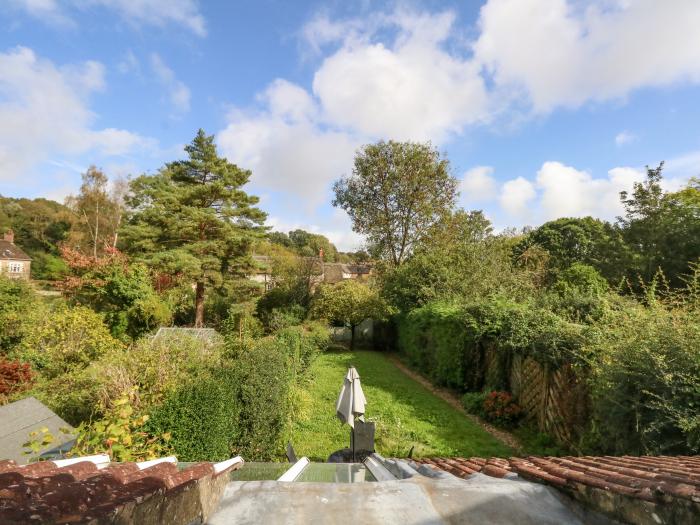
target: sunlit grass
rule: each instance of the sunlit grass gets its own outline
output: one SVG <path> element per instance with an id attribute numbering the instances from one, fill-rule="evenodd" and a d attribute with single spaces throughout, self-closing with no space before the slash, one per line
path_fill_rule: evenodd
<path id="1" fill-rule="evenodd" d="M 348 367 L 355 366 L 360 374 L 364 392 L 367 399 L 366 418 L 376 423 L 376 448 L 379 453 L 389 457 L 405 457 L 413 446 L 413 457 L 442 456 L 509 456 L 512 451 L 447 403 L 405 375 L 383 353 L 367 351 L 325 352 L 313 363 L 306 382 L 296 396 L 295 420 L 292 428 L 291 439 L 298 456 L 307 456 L 314 460 L 325 461 L 332 452 L 349 446 L 349 426 L 341 424 L 335 415 L 335 402 Z"/>

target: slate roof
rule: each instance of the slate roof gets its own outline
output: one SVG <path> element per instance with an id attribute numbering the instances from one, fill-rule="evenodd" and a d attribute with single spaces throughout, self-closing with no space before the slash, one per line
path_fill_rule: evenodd
<path id="1" fill-rule="evenodd" d="M 206 462 L 193 464 L 179 470 L 176 458 L 172 457 L 138 463 L 109 463 L 109 456 L 92 456 L 65 460 L 41 462 L 20 466 L 11 461 L 0 461 L 0 524 L 31 523 L 136 523 L 145 525 L 166 523 L 176 525 L 203 522 L 218 505 L 229 478 L 227 474 L 243 465 L 240 456 L 217 464 Z"/>
<path id="2" fill-rule="evenodd" d="M 31 458 L 23 453 L 24 449 L 23 444 L 28 441 L 30 432 L 37 431 L 43 427 L 47 428 L 54 438 L 54 442 L 41 452 L 46 454 L 55 449 L 63 450 L 68 448 L 74 439 L 72 434 L 73 428 L 38 400 L 33 397 L 29 397 L 15 402 L 0 406 L 0 459 L 9 459 L 19 463 L 26 463 Z M 69 433 L 61 432 L 62 428 L 70 431 Z"/>
<path id="3" fill-rule="evenodd" d="M 0 239 L 0 260 L 10 260 L 31 261 L 31 258 L 19 247 L 13 243 L 6 240 Z"/>
<path id="4" fill-rule="evenodd" d="M 629 522 L 636 523 L 647 522 L 639 518 L 647 508 L 657 516 L 667 514 L 672 518 L 659 521 L 651 516 L 649 522 L 664 523 L 685 522 L 688 516 L 694 516 L 700 524 L 700 456 L 638 456 L 534 457 L 524 458 L 442 458 L 416 459 L 415 462 L 448 472 L 465 479 L 477 472 L 499 478 L 517 475 L 528 480 L 550 485 L 587 504 Z"/>

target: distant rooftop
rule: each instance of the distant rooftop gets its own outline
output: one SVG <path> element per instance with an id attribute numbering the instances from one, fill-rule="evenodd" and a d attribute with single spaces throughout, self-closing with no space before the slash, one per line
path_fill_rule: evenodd
<path id="1" fill-rule="evenodd" d="M 214 328 L 201 328 L 179 327 L 160 327 L 154 336 L 154 339 L 178 339 L 185 335 L 205 342 L 209 344 L 214 344 L 221 341 L 221 336 Z"/>

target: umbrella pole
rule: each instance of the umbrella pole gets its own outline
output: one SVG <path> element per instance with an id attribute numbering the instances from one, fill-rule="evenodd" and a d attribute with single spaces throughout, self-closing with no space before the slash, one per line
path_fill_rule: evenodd
<path id="1" fill-rule="evenodd" d="M 356 444 L 355 437 L 355 431 L 354 426 L 353 424 L 352 431 L 352 448 L 353 464 L 356 460 L 355 449 Z"/>

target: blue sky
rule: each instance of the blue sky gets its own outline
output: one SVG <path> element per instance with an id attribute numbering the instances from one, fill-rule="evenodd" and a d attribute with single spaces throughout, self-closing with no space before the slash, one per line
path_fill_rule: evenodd
<path id="1" fill-rule="evenodd" d="M 462 187 L 461 205 L 484 210 L 498 228 L 539 224 L 554 217 L 593 215 L 612 220 L 620 211 L 617 194 L 642 177 L 644 165 L 667 160 L 667 187 L 672 190 L 700 172 L 700 6 L 696 0 L 500 0 L 452 2 L 297 2 L 265 0 L 246 2 L 179 0 L 8 0 L 0 6 L 0 194 L 12 196 L 45 196 L 59 200 L 78 189 L 81 171 L 95 163 L 114 178 L 156 171 L 164 162 L 178 158 L 199 127 L 216 136 L 220 149 L 230 160 L 254 172 L 248 190 L 260 196 L 272 227 L 283 230 L 300 227 L 326 234 L 344 250 L 360 245 L 344 213 L 330 207 L 330 183 L 351 170 L 353 153 L 362 144 L 380 139 L 430 140 L 448 156 Z"/>

